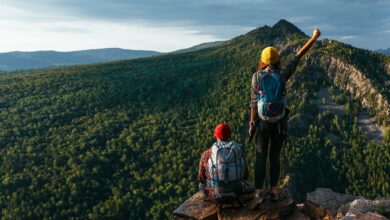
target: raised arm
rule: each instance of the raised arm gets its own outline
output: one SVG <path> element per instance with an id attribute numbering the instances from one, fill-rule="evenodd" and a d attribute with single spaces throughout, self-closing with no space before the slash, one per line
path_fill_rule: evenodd
<path id="1" fill-rule="evenodd" d="M 313 34 L 311 38 L 306 43 L 298 52 L 296 56 L 299 58 L 300 58 L 309 50 L 312 45 L 317 39 L 321 34 L 320 30 L 318 29 L 314 29 L 313 32 Z"/>
<path id="2" fill-rule="evenodd" d="M 320 35 L 321 33 L 319 29 L 315 29 L 313 30 L 313 34 L 312 36 L 301 49 L 297 52 L 296 56 L 292 59 L 286 67 L 285 71 L 284 72 L 284 80 L 286 83 L 295 71 L 300 59 L 310 48 L 316 40 Z"/>

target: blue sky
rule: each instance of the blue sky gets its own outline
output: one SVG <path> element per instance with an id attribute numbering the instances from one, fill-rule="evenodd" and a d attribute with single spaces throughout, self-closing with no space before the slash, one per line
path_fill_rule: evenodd
<path id="1" fill-rule="evenodd" d="M 65 51 L 96 48 L 117 47 L 132 49 L 139 49 L 156 50 L 166 52 L 188 47 L 201 43 L 219 40 L 226 40 L 247 32 L 254 28 L 265 25 L 271 26 L 283 17 L 293 23 L 306 33 L 310 34 L 313 27 L 319 27 L 322 31 L 322 37 L 338 40 L 359 47 L 369 49 L 390 48 L 390 0 L 322 0 L 314 1 L 304 0 L 298 1 L 278 0 L 177 0 L 96 0 L 92 1 L 76 0 L 1 0 L 0 5 L 0 52 L 11 51 L 56 50 Z"/>

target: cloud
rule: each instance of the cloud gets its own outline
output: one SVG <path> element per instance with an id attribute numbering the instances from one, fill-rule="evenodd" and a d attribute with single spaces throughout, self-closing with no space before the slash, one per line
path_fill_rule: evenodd
<path id="1" fill-rule="evenodd" d="M 60 27 L 60 29 L 54 29 L 46 24 L 42 24 L 34 26 L 27 36 L 22 26 L 1 22 L 0 24 L 2 39 L 0 43 L 1 52 L 10 51 L 58 50 L 65 51 L 98 48 L 118 47 L 131 49 L 148 50 L 157 50 L 162 52 L 166 52 L 179 49 L 202 43 L 223 40 L 210 35 L 200 34 L 195 30 L 177 28 L 155 27 L 147 27 L 142 25 L 130 23 L 96 22 L 68 22 L 64 23 L 58 22 L 50 23 L 54 26 Z M 11 25 L 15 28 L 6 28 Z"/>
<path id="2" fill-rule="evenodd" d="M 354 36 L 351 35 L 347 36 L 342 36 L 340 39 L 342 40 L 353 39 L 357 37 L 358 36 Z"/>
<path id="3" fill-rule="evenodd" d="M 187 35 L 196 36 L 203 39 L 228 39 L 245 32 L 252 28 L 265 25 L 272 25 L 280 19 L 285 18 L 293 22 L 306 33 L 310 34 L 313 27 L 320 27 L 324 37 L 341 39 L 349 43 L 373 49 L 381 43 L 386 44 L 388 35 L 382 31 L 390 29 L 390 0 L 321 0 L 315 1 L 303 0 L 292 3 L 287 0 L 274 1 L 270 0 L 199 0 L 195 1 L 175 0 L 97 0 L 91 1 L 69 0 L 37 0 L 33 1 L 17 0 L 3 0 L 0 4 L 19 11 L 19 13 L 0 15 L 2 19 L 10 18 L 27 22 L 32 25 L 49 21 L 54 22 L 75 24 L 75 28 L 64 27 L 64 32 L 83 32 L 85 28 L 74 23 L 78 21 L 89 22 L 105 22 L 124 26 L 137 24 L 146 28 L 161 27 L 174 30 L 187 30 Z M 376 37 L 380 42 L 362 42 L 363 38 L 381 32 Z M 47 31 L 61 31 L 62 26 L 52 27 L 47 27 Z M 342 38 L 347 36 L 362 36 L 358 38 Z M 176 41 L 181 41 L 178 37 Z"/>

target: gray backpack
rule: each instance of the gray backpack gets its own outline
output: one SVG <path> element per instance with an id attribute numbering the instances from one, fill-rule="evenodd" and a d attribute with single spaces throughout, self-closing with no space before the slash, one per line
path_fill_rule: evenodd
<path id="1" fill-rule="evenodd" d="M 241 146 L 237 143 L 233 141 L 229 142 L 217 141 L 212 147 L 212 154 L 208 162 L 208 167 L 211 178 L 211 185 L 213 189 L 216 202 L 221 204 L 227 202 L 232 203 L 233 200 L 237 200 L 237 195 L 241 190 L 241 182 L 243 179 L 246 165 L 245 164 L 244 152 L 242 151 Z"/>

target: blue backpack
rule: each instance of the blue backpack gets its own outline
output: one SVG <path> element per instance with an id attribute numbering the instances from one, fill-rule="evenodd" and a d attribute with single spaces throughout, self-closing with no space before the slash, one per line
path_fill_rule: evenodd
<path id="1" fill-rule="evenodd" d="M 282 76 L 279 71 L 275 70 L 263 70 L 258 72 L 257 81 L 258 79 L 258 97 L 257 95 L 258 114 L 261 119 L 265 121 L 274 122 L 278 121 L 285 116 L 285 111 L 286 93 L 285 84 L 283 80 Z"/>

